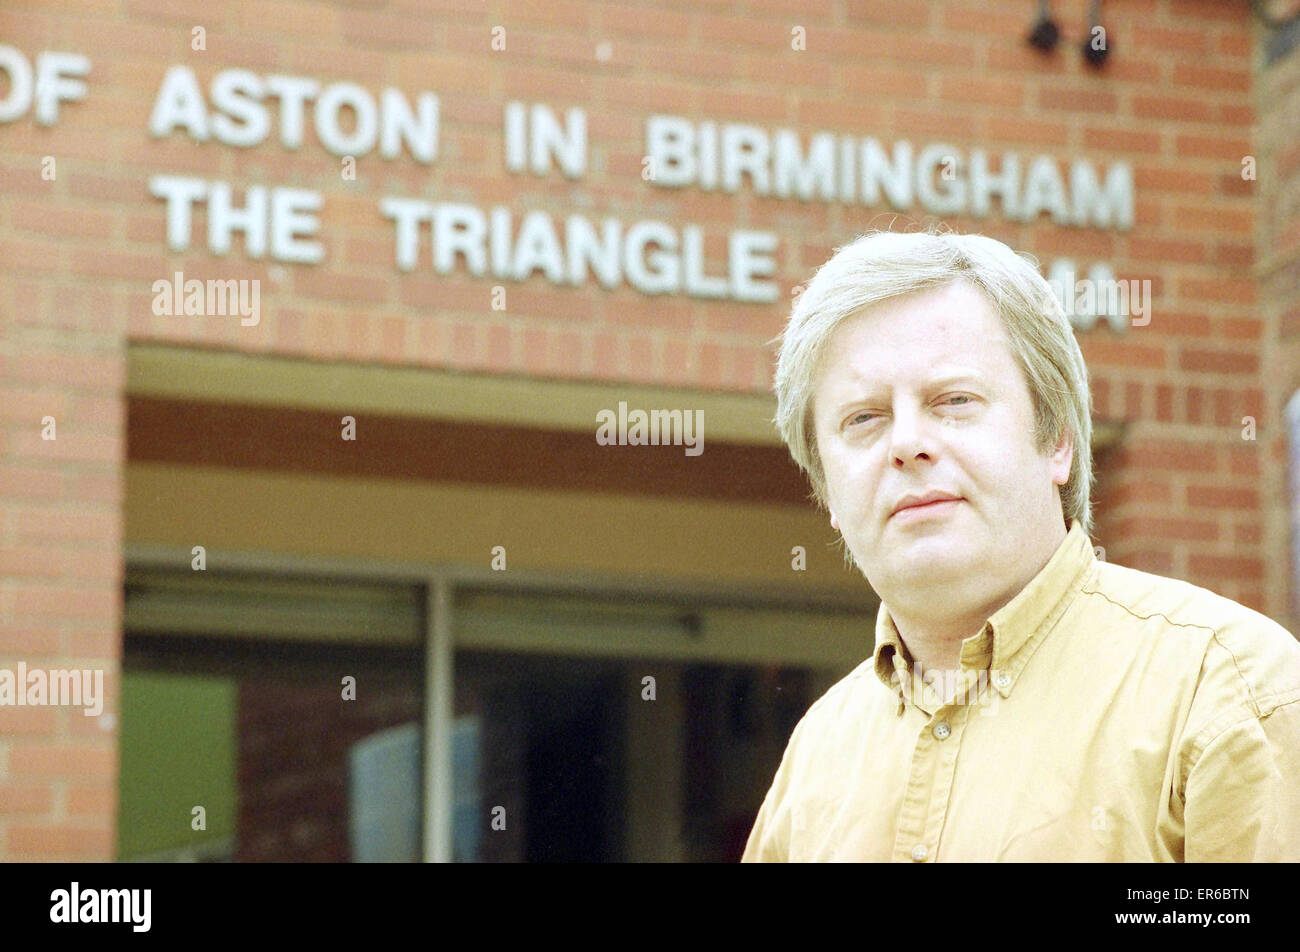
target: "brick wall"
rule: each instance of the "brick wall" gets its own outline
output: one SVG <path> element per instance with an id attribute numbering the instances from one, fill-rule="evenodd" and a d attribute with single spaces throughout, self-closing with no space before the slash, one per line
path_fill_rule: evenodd
<path id="1" fill-rule="evenodd" d="M 1257 146 L 1260 166 L 1256 272 L 1259 286 L 1259 312 L 1266 325 L 1263 372 L 1271 401 L 1270 428 L 1265 479 L 1261 481 L 1262 518 L 1265 526 L 1266 586 L 1278 596 L 1269 605 L 1294 633 L 1300 625 L 1294 580 L 1296 566 L 1289 533 L 1294 517 L 1285 467 L 1288 452 L 1296 452 L 1286 437 L 1283 408 L 1300 387 L 1300 140 L 1297 136 L 1297 117 L 1300 113 L 1300 43 L 1293 39 L 1290 49 L 1282 48 L 1261 67 L 1254 95 L 1259 109 Z M 1291 29 L 1290 36 L 1300 38 L 1300 30 Z"/>
<path id="2" fill-rule="evenodd" d="M 1265 341 L 1296 324 L 1294 261 L 1277 272 L 1262 308 L 1252 273 L 1259 247 L 1296 244 L 1294 203 L 1270 207 L 1260 194 L 1291 195 L 1297 182 L 1294 143 L 1273 146 L 1271 173 L 1243 182 L 1240 159 L 1254 150 L 1255 102 L 1266 103 L 1262 129 L 1294 112 L 1295 80 L 1283 100 L 1266 99 L 1253 84 L 1254 27 L 1245 1 L 1133 0 L 1105 5 L 1113 59 L 1099 75 L 1081 63 L 1085 0 L 1056 4 L 1067 42 L 1048 59 L 1023 44 L 1036 4 L 942 0 L 648 3 L 480 3 L 433 0 L 369 4 L 97 0 L 74 5 L 22 3 L 0 9 L 0 40 L 32 58 L 43 49 L 85 53 L 93 62 L 86 102 L 64 103 L 58 125 L 38 128 L 29 115 L 0 126 L 0 533 L 0 665 L 103 666 L 114 685 L 120 659 L 124 342 L 153 340 L 294 356 L 742 390 L 766 390 L 771 366 L 765 343 L 782 327 L 784 308 L 548 286 L 540 276 L 510 287 L 507 311 L 490 310 L 492 280 L 394 268 L 391 223 L 375 212 L 383 194 L 418 195 L 565 214 L 578 205 L 628 221 L 640 215 L 704 228 L 711 265 L 720 265 L 721 236 L 738 226 L 771 229 L 781 236 L 779 281 L 790 290 L 853 233 L 893 218 L 868 208 L 655 188 L 639 179 L 646 116 L 657 111 L 724 120 L 1005 151 L 1134 163 L 1137 226 L 1128 234 L 1015 222 L 950 220 L 1040 256 L 1111 261 L 1119 277 L 1154 281 L 1152 324 L 1117 337 L 1104 326 L 1079 334 L 1096 383 L 1097 418 L 1128 424 L 1124 445 L 1109 455 L 1098 501 L 1098 540 L 1111 560 L 1187 578 L 1280 617 L 1285 607 L 1278 419 L 1283 392 L 1265 378 Z M 215 71 L 234 66 L 440 94 L 442 154 L 434 166 L 364 157 L 352 183 L 311 136 L 292 154 L 272 139 L 252 150 L 147 136 L 149 113 L 166 67 L 188 63 L 204 85 Z M 114 690 L 103 719 L 64 710 L 0 709 L 0 859 L 112 857 L 117 770 Z M 225 179 L 235 186 L 292 185 L 321 191 L 324 264 L 279 266 L 203 252 L 166 253 L 162 202 L 148 194 L 147 177 L 162 173 Z M 501 111 L 512 98 L 587 109 L 591 169 L 581 182 L 505 174 L 502 165 Z M 150 284 L 178 269 L 190 276 L 262 279 L 262 323 L 155 317 Z M 489 30 L 507 27 L 507 52 L 488 52 Z M 1241 417 L 1257 417 L 1260 440 L 1243 441 Z M 39 439 L 43 416 L 57 418 L 57 441 Z M 807 51 L 790 49 L 793 26 L 807 30 Z M 194 25 L 206 28 L 206 51 L 189 48 Z M 56 158 L 55 180 L 41 178 L 42 157 Z M 1293 341 L 1282 376 L 1295 383 Z"/>

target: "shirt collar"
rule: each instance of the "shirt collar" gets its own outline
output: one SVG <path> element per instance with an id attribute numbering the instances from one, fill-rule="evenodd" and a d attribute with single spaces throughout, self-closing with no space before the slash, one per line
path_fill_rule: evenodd
<path id="1" fill-rule="evenodd" d="M 993 684 L 1005 698 L 1029 655 L 1022 650 L 1035 635 L 1050 630 L 1089 575 L 1096 561 L 1091 542 L 1078 519 L 1072 521 L 1066 537 L 1038 574 L 1013 598 L 990 617 L 981 631 L 963 641 L 960 656 L 963 667 L 990 670 Z M 912 659 L 902 642 L 893 620 L 882 600 L 877 613 L 874 665 L 877 676 L 891 691 L 899 691 L 900 682 L 911 678 Z"/>

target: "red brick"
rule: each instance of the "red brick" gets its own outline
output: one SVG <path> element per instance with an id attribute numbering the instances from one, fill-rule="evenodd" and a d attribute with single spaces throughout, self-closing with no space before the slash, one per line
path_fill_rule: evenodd
<path id="1" fill-rule="evenodd" d="M 1248 197 L 1254 195 L 1257 187 L 1255 181 L 1243 179 L 1239 170 L 1228 174 L 1220 175 L 1217 180 L 1217 194 L 1225 196 Z"/>
<path id="2" fill-rule="evenodd" d="M 347 46 L 364 48 L 376 46 L 386 49 L 397 49 L 408 47 L 427 50 L 437 46 L 440 33 L 440 24 L 429 16 L 413 16 L 404 13 L 379 11 L 375 9 L 341 10 L 341 32 Z"/>
<path id="3" fill-rule="evenodd" d="M 1194 26 L 1183 28 L 1158 26 L 1151 23 L 1139 22 L 1130 39 L 1133 49 L 1153 50 L 1162 52 L 1171 51 L 1202 54 L 1209 53 L 1211 34 L 1204 29 Z"/>
<path id="4" fill-rule="evenodd" d="M 939 112 L 927 106 L 915 108 L 900 106 L 895 109 L 894 114 L 900 137 L 907 136 L 913 137 L 932 136 L 942 141 L 967 140 L 974 138 L 977 120 L 967 111 L 956 113 Z"/>
<path id="5" fill-rule="evenodd" d="M 54 627 L 38 627 L 21 623 L 17 628 L 6 625 L 0 625 L 0 653 L 11 654 L 20 654 L 28 659 L 53 654 L 59 650 L 59 630 Z"/>
<path id="6" fill-rule="evenodd" d="M 1019 110 L 1025 102 L 1025 87 L 1023 83 L 1015 80 L 991 79 L 960 75 L 941 77 L 939 85 L 939 98 L 963 106 L 978 104 Z"/>
<path id="7" fill-rule="evenodd" d="M 513 335 L 511 329 L 502 325 L 493 325 L 488 328 L 487 337 L 487 366 L 491 369 L 498 372 L 505 372 L 515 368 Z"/>
<path id="8" fill-rule="evenodd" d="M 1269 610 L 1267 599 L 1262 588 L 1253 586 L 1241 585 L 1237 596 L 1234 600 L 1245 606 L 1266 615 Z"/>
<path id="9" fill-rule="evenodd" d="M 1254 352 L 1184 348 L 1179 359 L 1179 367 L 1184 370 L 1195 372 L 1206 372 L 1230 374 L 1254 374 L 1258 372 L 1259 355 Z"/>
<path id="10" fill-rule="evenodd" d="M 56 465 L 36 465 L 0 464 L 0 497 L 31 499 L 61 499 L 67 491 L 68 481 L 63 469 Z"/>
<path id="11" fill-rule="evenodd" d="M 1165 575 L 1173 575 L 1173 555 L 1167 550 L 1131 549 L 1126 546 L 1112 546 L 1107 549 L 1108 561 L 1141 571 Z"/>
<path id="12" fill-rule="evenodd" d="M 1248 441 L 1243 441 L 1244 450 L 1229 454 L 1229 469 L 1233 474 L 1253 477 L 1257 477 L 1260 472 L 1260 463 L 1256 444 Z"/>
<path id="13" fill-rule="evenodd" d="M 1174 208 L 1173 223 L 1179 231 L 1219 232 L 1241 235 L 1249 235 L 1253 227 L 1254 217 L 1253 212 L 1248 208 L 1235 209 L 1222 207 L 1220 203 L 1206 203 L 1194 205 L 1179 205 Z"/>
<path id="14" fill-rule="evenodd" d="M 991 42 L 986 53 L 989 66 L 996 71 L 1004 71 L 1029 75 L 1063 75 L 1066 71 L 1066 61 L 1064 57 L 1045 56 L 1025 42 L 1021 33 L 1013 37 L 1005 37 L 1003 42 Z"/>
<path id="15" fill-rule="evenodd" d="M 720 385 L 724 375 L 722 350 L 716 343 L 706 342 L 700 346 L 698 364 L 700 378 L 709 385 L 716 386 Z"/>
<path id="16" fill-rule="evenodd" d="M 53 806 L 53 795 L 52 788 L 48 783 L 10 782 L 0 781 L 0 815 L 31 814 L 51 813 Z"/>
<path id="17" fill-rule="evenodd" d="M 1215 43 L 1215 50 L 1222 54 L 1244 57 L 1249 55 L 1252 50 L 1252 39 L 1249 33 L 1244 32 L 1224 32 L 1219 34 Z"/>
<path id="18" fill-rule="evenodd" d="M 365 277 L 350 275 L 333 274 L 318 270 L 302 270 L 295 275 L 294 291 L 306 297 L 317 297 L 335 301 L 356 301 L 374 303 L 385 303 L 388 299 L 390 282 L 387 278 Z"/>
<path id="19" fill-rule="evenodd" d="M 66 654 L 76 657 L 115 659 L 120 654 L 122 641 L 118 621 L 120 614 L 105 620 L 107 624 L 88 627 L 71 627 L 64 639 L 63 649 Z M 107 696 L 111 699 L 114 695 L 110 692 Z M 120 581 L 115 587 L 120 588 Z"/>
<path id="20" fill-rule="evenodd" d="M 1245 137 L 1225 137 L 1221 135 L 1178 135 L 1174 141 L 1177 155 L 1195 158 L 1209 158 L 1238 164 L 1243 157 L 1251 153 L 1251 147 L 1249 139 Z M 1241 181 L 1239 169 L 1235 175 L 1236 181 Z"/>
<path id="21" fill-rule="evenodd" d="M 606 318 L 611 324 L 651 328 L 681 332 L 689 331 L 694 322 L 692 303 L 688 300 L 650 299 L 638 294 L 626 293 L 615 293 L 607 302 L 603 309 Z M 745 310 L 752 318 L 752 311 Z"/>
<path id="22" fill-rule="evenodd" d="M 1259 495 L 1257 489 L 1247 486 L 1221 486 L 1189 484 L 1186 489 L 1186 500 L 1188 505 L 1195 508 L 1206 507 L 1256 510 L 1259 505 Z"/>
<path id="23" fill-rule="evenodd" d="M 115 786 L 103 784 L 98 785 L 70 784 L 66 796 L 66 808 L 69 816 L 79 816 L 102 817 L 115 815 L 118 802 L 117 792 Z"/>
<path id="24" fill-rule="evenodd" d="M 861 49 L 861 38 L 850 45 L 847 52 L 869 53 L 903 64 L 922 64 L 957 69 L 974 67 L 976 63 L 976 47 L 971 43 L 922 35 L 905 33 L 890 36 L 887 42 L 879 42 L 879 38 L 867 37 L 874 49 Z"/>
<path id="25" fill-rule="evenodd" d="M 844 7 L 844 14 L 849 23 L 873 29 L 881 27 L 899 27 L 924 28 L 930 24 L 933 5 L 925 0 L 896 0 L 885 6 L 870 0 L 847 0 Z"/>
<path id="26" fill-rule="evenodd" d="M 76 240 L 96 239 L 104 240 L 109 239 L 113 223 L 113 215 L 75 206 L 64 206 L 50 202 L 25 201 L 13 204 L 10 212 L 12 223 L 21 229 Z"/>
<path id="27" fill-rule="evenodd" d="M 107 860 L 111 858 L 115 846 L 113 829 L 106 826 L 32 825 L 15 822 L 11 824 L 8 833 L 8 851 L 17 857 L 30 854 L 71 858 L 77 856 Z"/>
<path id="28" fill-rule="evenodd" d="M 1037 101 L 1040 108 L 1051 110 L 1062 110 L 1113 115 L 1118 107 L 1118 98 L 1116 93 L 1108 90 L 1082 86 L 1044 86 L 1040 88 Z"/>
<path id="29" fill-rule="evenodd" d="M 1166 384 L 1161 384 L 1156 386 L 1156 418 L 1162 422 L 1173 422 L 1173 387 Z"/>
<path id="30" fill-rule="evenodd" d="M 548 335 L 544 329 L 539 327 L 527 327 L 522 332 L 522 357 L 523 369 L 529 373 L 540 376 L 545 374 L 547 370 Z"/>
<path id="31" fill-rule="evenodd" d="M 1084 141 L 1097 144 L 1113 152 L 1160 154 L 1163 150 L 1161 133 L 1157 131 L 1128 130 L 1115 128 L 1113 123 L 1085 125 L 1083 133 Z"/>
<path id="32" fill-rule="evenodd" d="M 1263 563 L 1259 558 L 1245 556 L 1223 556 L 1204 554 L 1190 554 L 1189 559 L 1189 567 L 1195 577 L 1258 580 L 1264 578 Z"/>
<path id="33" fill-rule="evenodd" d="M 9 765 L 11 776 L 50 776 L 95 778 L 113 776 L 117 769 L 117 757 L 115 748 L 100 746 L 52 746 L 16 742 L 10 746 Z"/>
<path id="34" fill-rule="evenodd" d="M 1262 528 L 1257 524 L 1235 526 L 1233 540 L 1236 545 L 1258 545 L 1262 540 Z"/>
<path id="35" fill-rule="evenodd" d="M 57 712 L 55 708 L 47 706 L 33 707 L 2 706 L 0 710 L 0 736 L 13 737 L 53 737 L 56 728 Z"/>
<path id="36" fill-rule="evenodd" d="M 1216 243 L 1213 256 L 1214 260 L 1226 265 L 1248 268 L 1254 264 L 1255 258 L 1255 250 L 1252 244 L 1225 242 L 1220 241 Z"/>
<path id="37" fill-rule="evenodd" d="M 1219 93 L 1228 92 L 1247 92 L 1250 88 L 1250 73 L 1248 68 L 1224 69 L 1186 63 L 1176 63 L 1173 67 L 1173 83 L 1177 86 L 1192 86 Z"/>
<path id="38" fill-rule="evenodd" d="M 62 257 L 60 244 L 54 242 L 37 239 L 15 238 L 0 238 L 0 260 L 4 260 L 7 271 L 31 272 L 35 273 L 56 271 L 60 269 Z"/>
<path id="39" fill-rule="evenodd" d="M 1127 381 L 1125 385 L 1125 415 L 1127 419 L 1140 419 L 1146 414 L 1144 397 L 1148 388 L 1138 381 Z"/>
<path id="40" fill-rule="evenodd" d="M 1104 379 L 1095 379 L 1090 381 L 1095 418 L 1103 420 L 1111 418 L 1111 412 L 1109 396 L 1110 391 L 1109 382 Z"/>
<path id="41" fill-rule="evenodd" d="M 1241 318 L 1226 318 L 1216 321 L 1216 325 L 1220 334 L 1226 339 L 1256 341 L 1260 339 L 1263 333 L 1263 323 L 1256 318 L 1243 317 Z"/>
<path id="42" fill-rule="evenodd" d="M 1210 448 L 1159 441 L 1143 441 L 1126 447 L 1124 451 L 1125 462 L 1136 469 L 1171 470 L 1202 472 L 1213 467 L 1214 459 L 1214 450 Z"/>
<path id="43" fill-rule="evenodd" d="M 1242 419 L 1239 405 L 1239 394 L 1233 391 L 1224 389 L 1215 389 L 1214 394 L 1214 422 L 1224 427 Z"/>
<path id="44" fill-rule="evenodd" d="M 1253 303 L 1256 291 L 1255 283 L 1249 280 L 1225 277 L 1214 280 L 1183 279 L 1179 284 L 1179 290 L 1184 297 L 1196 300 L 1214 300 L 1228 302 L 1243 306 L 1248 306 Z"/>
<path id="45" fill-rule="evenodd" d="M 482 353 L 482 347 L 480 329 L 477 325 L 462 322 L 458 322 L 453 326 L 451 353 L 453 360 L 462 365 L 471 366 L 477 363 Z"/>
<path id="46" fill-rule="evenodd" d="M 965 3 L 946 0 L 938 9 L 942 28 L 960 36 L 985 34 L 999 40 L 1018 35 L 1025 29 L 1025 19 L 1019 10 L 1003 9 L 981 3 Z M 890 10 L 888 6 L 881 6 L 881 10 Z"/>
<path id="47" fill-rule="evenodd" d="M 1153 504 L 1169 504 L 1173 498 L 1173 493 L 1167 482 L 1154 479 L 1141 479 L 1106 488 L 1105 501 L 1107 509 L 1113 511 L 1132 503 L 1140 504 L 1145 511 Z"/>
<path id="48" fill-rule="evenodd" d="M 790 51 L 784 58 L 781 66 L 782 84 L 781 92 L 738 94 L 729 97 L 728 112 L 730 118 L 766 121 L 773 115 L 784 111 L 784 93 L 790 90 L 824 90 L 834 84 L 835 76 L 832 62 L 805 52 Z M 751 56 L 736 55 L 732 78 L 759 84 L 770 83 L 772 75 L 772 54 L 766 52 Z"/>
<path id="49" fill-rule="evenodd" d="M 12 518 L 16 539 L 43 542 L 93 541 L 97 543 L 117 538 L 120 530 L 120 516 L 114 512 L 75 511 L 53 506 L 30 505 L 15 512 Z"/>
<path id="50" fill-rule="evenodd" d="M 1212 173 L 1192 169 L 1159 165 L 1149 165 L 1144 163 L 1134 166 L 1134 180 L 1135 188 L 1146 191 L 1207 195 L 1213 192 L 1215 185 L 1215 179 Z M 1146 235 L 1135 235 L 1133 239 L 1136 243 L 1155 239 Z"/>
<path id="51" fill-rule="evenodd" d="M 1182 541 L 1213 542 L 1220 538 L 1220 530 L 1217 522 L 1208 520 L 1157 518 L 1144 515 L 1120 519 L 1114 528 L 1121 538 L 1151 540 L 1160 539 Z"/>
<path id="52" fill-rule="evenodd" d="M 106 354 L 30 351 L 18 357 L 7 358 L 3 362 L 5 376 L 10 380 L 28 382 L 44 385 L 63 382 L 73 390 L 89 390 L 115 392 L 121 389 L 125 379 L 125 361 L 118 354 Z"/>
<path id="53" fill-rule="evenodd" d="M 930 73 L 923 69 L 893 68 L 865 62 L 851 62 L 844 65 L 842 71 L 843 80 L 846 90 L 863 94 L 925 100 Z"/>
<path id="54" fill-rule="evenodd" d="M 1130 258 L 1134 260 L 1147 260 L 1160 262 L 1203 263 L 1209 261 L 1209 251 L 1204 243 L 1192 240 L 1168 240 L 1145 237 L 1132 237 L 1129 242 Z"/>
<path id="55" fill-rule="evenodd" d="M 992 114 L 985 118 L 988 138 L 1022 146 L 1026 143 L 1050 146 L 1065 146 L 1068 142 L 1070 125 L 1064 122 L 1055 122 L 1029 118 L 1022 116 L 1003 116 Z"/>
<path id="56" fill-rule="evenodd" d="M 1215 120 L 1219 122 L 1241 127 L 1253 125 L 1256 120 L 1256 113 L 1254 107 L 1249 103 L 1239 103 L 1230 102 L 1217 104 Z"/>
<path id="57" fill-rule="evenodd" d="M 552 373 L 563 375 L 576 375 L 582 364 L 583 344 L 582 335 L 569 331 L 552 335 L 552 343 L 549 353 L 549 365 Z"/>
<path id="58" fill-rule="evenodd" d="M 1081 348 L 1090 367 L 1094 365 L 1150 368 L 1163 370 L 1166 366 L 1166 353 L 1163 347 L 1138 344 L 1129 336 L 1119 339 L 1096 336 L 1085 336 L 1081 342 Z"/>
<path id="59" fill-rule="evenodd" d="M 82 584 L 71 585 L 33 581 L 13 584 L 11 588 L 14 608 L 20 617 L 33 620 L 46 616 L 54 616 L 66 618 L 104 618 L 117 611 L 120 600 L 119 594 L 113 587 L 93 587 Z"/>
<path id="60" fill-rule="evenodd" d="M 0 576 L 34 576 L 57 577 L 64 573 L 65 559 L 61 552 L 50 549 L 33 546 L 14 547 L 0 549 Z"/>

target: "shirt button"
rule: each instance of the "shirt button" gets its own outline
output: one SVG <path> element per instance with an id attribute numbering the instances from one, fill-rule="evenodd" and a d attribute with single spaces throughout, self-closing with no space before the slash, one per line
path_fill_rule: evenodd
<path id="1" fill-rule="evenodd" d="M 932 732 L 935 737 L 940 740 L 946 739 L 951 733 L 949 725 L 945 722 L 941 722 L 933 727 Z"/>
<path id="2" fill-rule="evenodd" d="M 995 684 L 1001 688 L 1006 688 L 1010 686 L 1011 682 L 1011 678 L 1009 674 L 1005 673 L 999 673 L 995 679 Z"/>
<path id="3" fill-rule="evenodd" d="M 914 861 L 921 862 L 925 860 L 928 852 L 926 846 L 923 844 L 918 844 L 911 850 L 911 855 Z"/>

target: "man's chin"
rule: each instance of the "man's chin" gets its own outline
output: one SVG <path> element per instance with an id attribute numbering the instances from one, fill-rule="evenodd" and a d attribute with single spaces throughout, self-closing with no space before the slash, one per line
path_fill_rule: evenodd
<path id="1" fill-rule="evenodd" d="M 881 570 L 881 574 L 909 584 L 931 584 L 969 575 L 972 568 L 972 560 L 966 552 L 941 534 L 892 541 L 879 547 L 872 553 L 871 564 Z"/>

